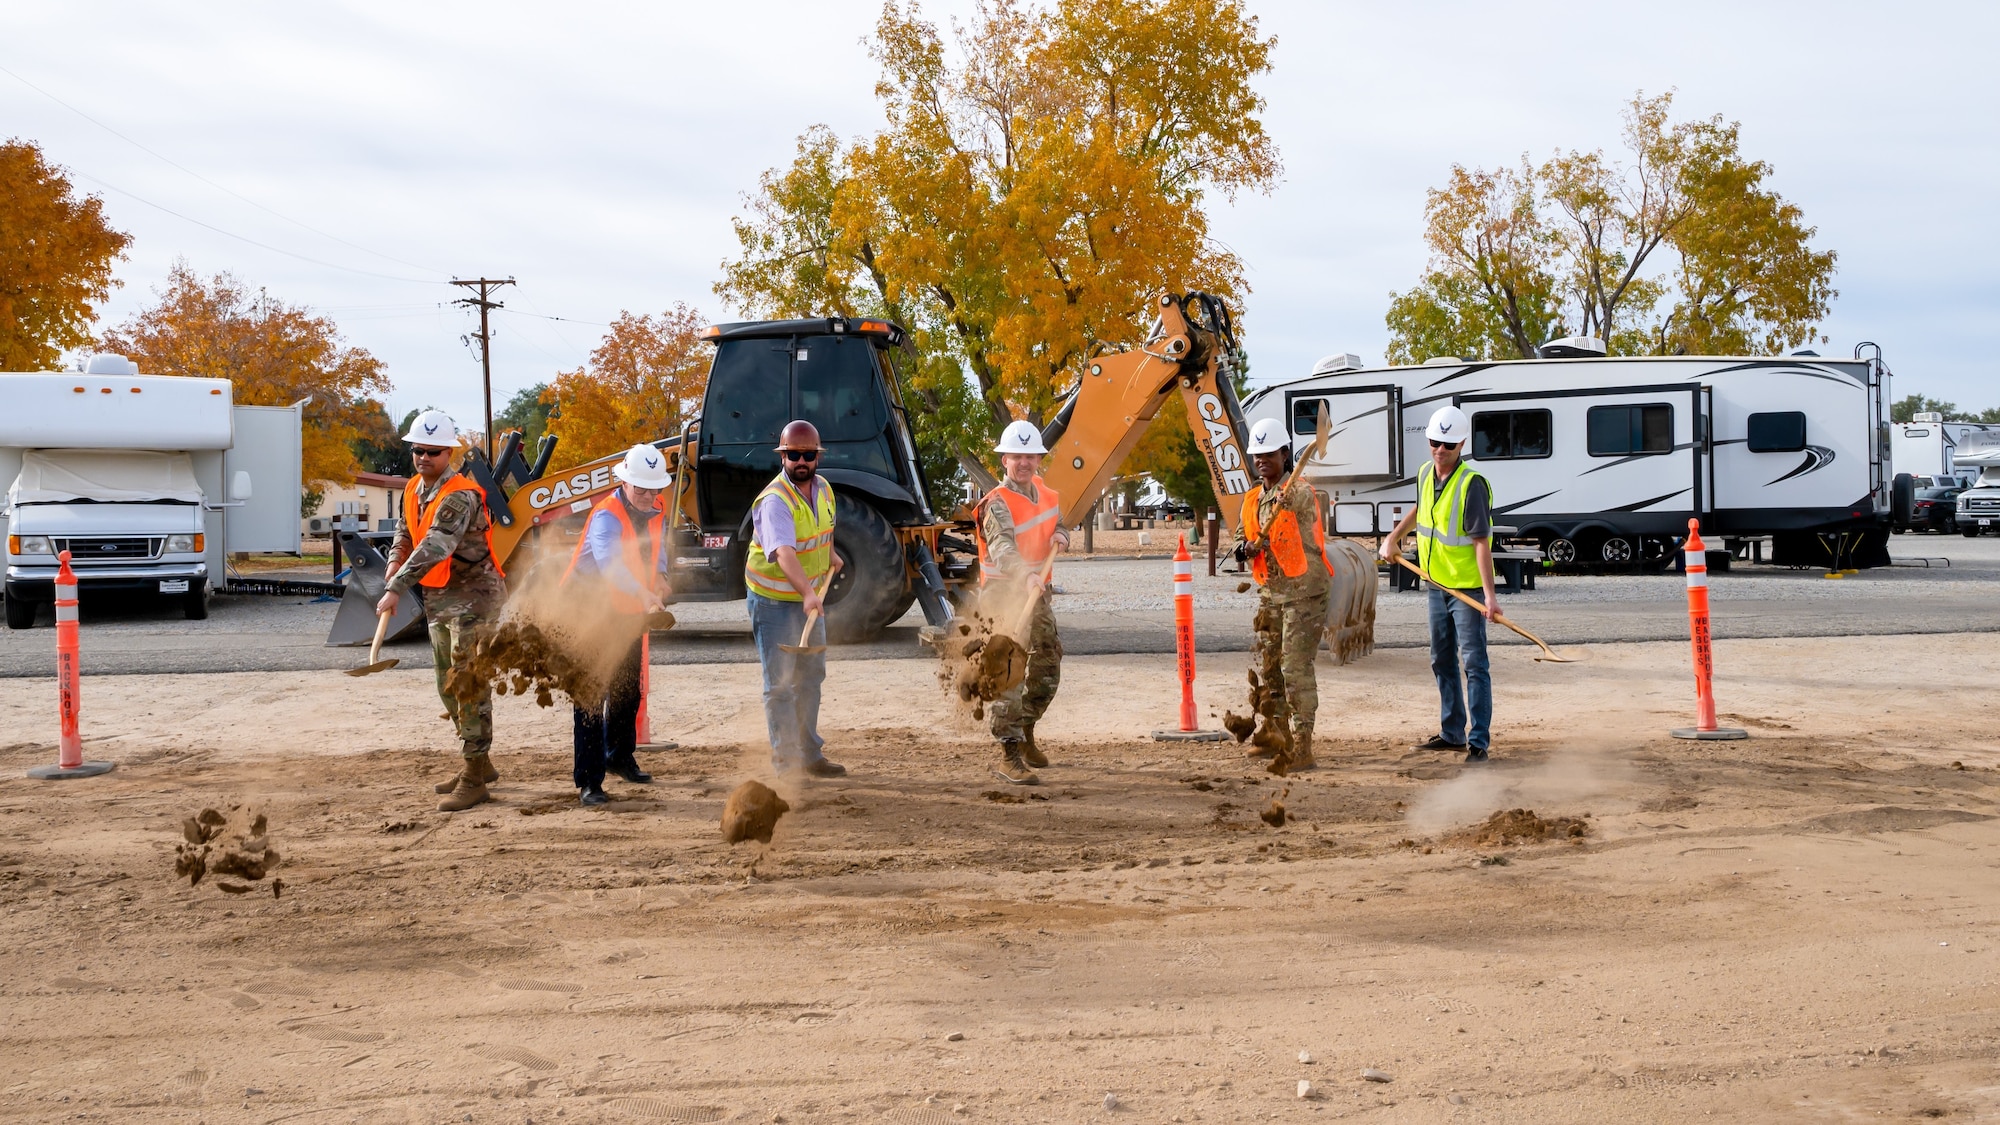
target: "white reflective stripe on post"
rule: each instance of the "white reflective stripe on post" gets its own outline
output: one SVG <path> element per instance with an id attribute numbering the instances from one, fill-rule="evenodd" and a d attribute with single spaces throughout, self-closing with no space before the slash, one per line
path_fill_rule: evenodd
<path id="1" fill-rule="evenodd" d="M 1176 580 L 1184 578 L 1191 578 L 1192 570 L 1192 561 L 1187 562 L 1176 562 L 1174 569 Z"/>
<path id="2" fill-rule="evenodd" d="M 1687 588 L 1706 588 L 1708 584 L 1708 578 L 1705 570 L 1689 569 L 1687 575 Z"/>
<path id="3" fill-rule="evenodd" d="M 66 602 L 59 599 L 55 606 L 55 620 L 58 622 L 75 621 L 79 620 L 77 603 L 73 599 Z"/>

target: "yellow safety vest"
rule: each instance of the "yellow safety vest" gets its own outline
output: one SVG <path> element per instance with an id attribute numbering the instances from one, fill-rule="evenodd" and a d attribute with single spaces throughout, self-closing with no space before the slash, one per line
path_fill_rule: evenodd
<path id="1" fill-rule="evenodd" d="M 1420 563 L 1425 573 L 1442 585 L 1456 589 L 1474 589 L 1482 585 L 1477 559 L 1474 537 L 1464 534 L 1465 497 L 1471 479 L 1486 479 L 1461 461 L 1439 495 L 1434 488 L 1435 465 L 1427 462 L 1420 471 L 1418 480 L 1417 517 Z M 1488 481 L 1489 507 L 1491 502 L 1491 485 Z"/>
<path id="2" fill-rule="evenodd" d="M 752 510 L 773 494 L 782 496 L 795 521 L 796 554 L 806 577 L 816 588 L 825 573 L 831 568 L 835 514 L 835 495 L 830 485 L 821 485 L 817 504 L 810 502 L 782 473 L 753 500 Z M 744 579 L 748 590 L 775 600 L 798 602 L 803 600 L 801 592 L 795 590 L 776 561 L 753 536 L 753 540 L 746 559 Z"/>

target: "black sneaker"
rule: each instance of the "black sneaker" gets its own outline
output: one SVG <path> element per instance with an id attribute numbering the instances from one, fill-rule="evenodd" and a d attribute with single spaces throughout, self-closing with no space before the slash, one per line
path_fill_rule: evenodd
<path id="1" fill-rule="evenodd" d="M 1440 735 L 1433 735 L 1427 740 L 1412 747 L 1413 750 L 1424 751 L 1460 751 L 1466 749 L 1466 744 L 1447 740 Z"/>
<path id="2" fill-rule="evenodd" d="M 1489 758 L 1487 750 L 1482 748 L 1473 748 L 1468 750 L 1464 759 L 1465 764 L 1482 764 L 1488 762 Z"/>
<path id="3" fill-rule="evenodd" d="M 606 771 L 630 783 L 637 784 L 650 784 L 652 776 L 640 768 L 634 758 L 621 761 L 615 760 L 607 763 Z"/>
<path id="4" fill-rule="evenodd" d="M 845 767 L 824 758 L 819 758 L 810 762 L 805 766 L 806 772 L 815 777 L 828 778 L 845 776 L 848 772 Z"/>
<path id="5" fill-rule="evenodd" d="M 607 804 L 611 798 L 600 788 L 584 789 L 579 798 L 580 805 L 588 807 Z"/>

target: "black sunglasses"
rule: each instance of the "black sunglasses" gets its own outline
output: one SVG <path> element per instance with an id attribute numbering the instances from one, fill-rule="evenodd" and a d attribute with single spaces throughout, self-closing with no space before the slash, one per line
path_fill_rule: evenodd
<path id="1" fill-rule="evenodd" d="M 1444 448 L 1448 446 L 1456 446 L 1461 443 L 1442 441 L 1433 439 L 1428 442 L 1432 449 Z"/>
<path id="2" fill-rule="evenodd" d="M 783 456 L 787 461 L 800 462 L 816 461 L 820 455 L 820 450 L 783 450 Z"/>
<path id="3" fill-rule="evenodd" d="M 445 456 L 450 453 L 450 449 L 430 449 L 419 447 L 413 447 L 412 451 L 414 456 L 419 457 L 432 457 Z"/>

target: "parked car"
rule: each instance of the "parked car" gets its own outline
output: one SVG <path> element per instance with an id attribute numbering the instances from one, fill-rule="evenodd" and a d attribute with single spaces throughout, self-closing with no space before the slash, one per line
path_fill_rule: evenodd
<path id="1" fill-rule="evenodd" d="M 1917 489 L 1911 514 L 1911 531 L 1930 531 L 1948 534 L 1955 533 L 1958 529 L 1956 514 L 1956 500 L 1962 489 L 1955 487 Z"/>

